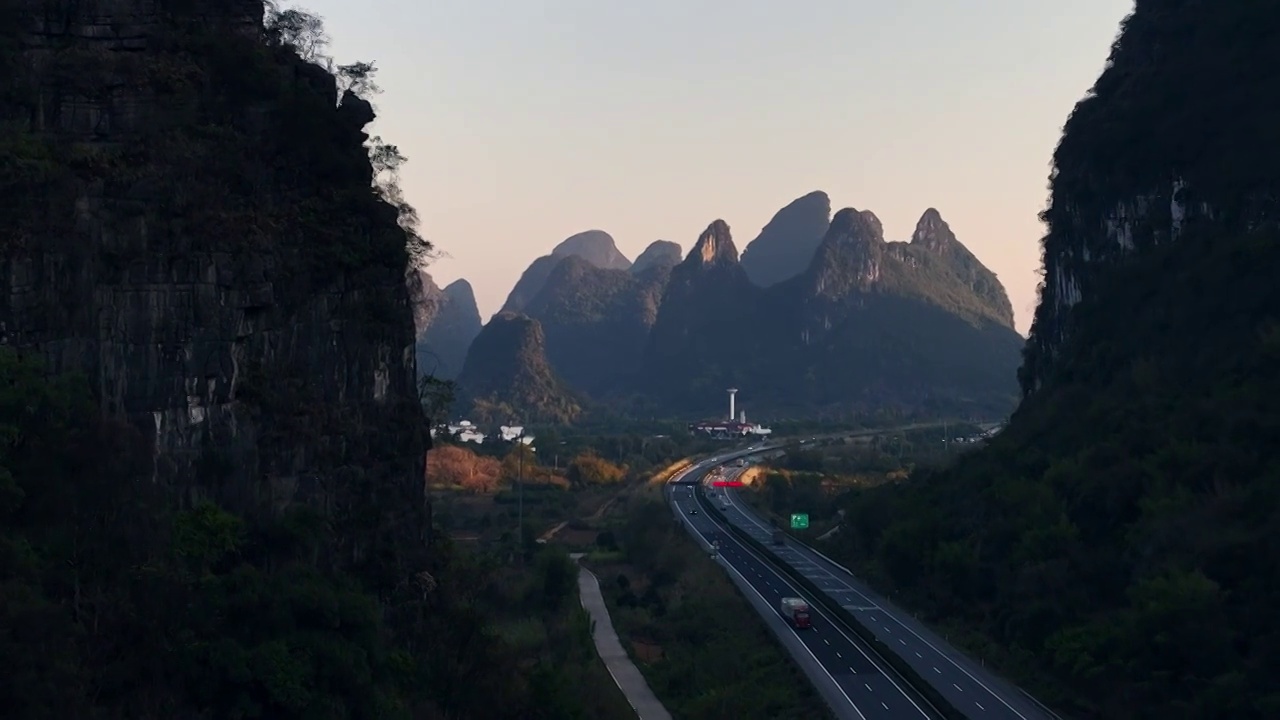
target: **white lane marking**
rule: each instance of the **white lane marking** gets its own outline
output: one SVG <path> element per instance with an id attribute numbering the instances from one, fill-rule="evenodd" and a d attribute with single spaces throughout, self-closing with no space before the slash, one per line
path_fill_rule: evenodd
<path id="1" fill-rule="evenodd" d="M 869 684 L 865 683 L 864 682 L 864 686 L 867 688 L 868 692 L 873 692 L 873 690 Z"/>
<path id="2" fill-rule="evenodd" d="M 886 616 L 910 633 L 983 689 L 1022 720 L 1028 720 L 1026 716 L 1019 712 L 1002 697 L 945 653 L 900 620 L 893 614 L 885 610 Z M 734 508 L 747 520 L 763 530 L 768 531 L 757 519 L 738 506 L 733 493 L 726 492 L 726 497 Z M 845 585 L 849 590 L 858 594 L 870 604 L 875 605 L 866 595 L 845 583 Z M 883 607 L 877 607 L 883 611 Z"/>
<path id="3" fill-rule="evenodd" d="M 828 618 L 826 613 L 811 605 L 811 612 L 815 611 L 818 616 L 829 621 L 831 626 L 875 668 L 880 668 L 861 647 L 856 643 L 836 624 Z M 893 678 L 883 671 L 882 674 L 909 703 L 925 718 L 930 717 L 905 691 Z M 768 564 L 765 560 L 761 559 L 764 568 L 776 577 L 782 585 L 798 593 L 780 572 Z M 745 556 L 747 552 L 744 544 L 741 548 Z M 719 528 L 719 524 L 712 520 L 712 524 Z"/>
<path id="4" fill-rule="evenodd" d="M 847 694 L 827 668 L 820 662 L 816 656 L 801 639 L 800 644 L 811 657 L 817 666 L 821 668 L 828 676 L 837 689 L 862 720 L 866 720 L 866 717 Z M 739 577 L 766 606 L 773 606 L 750 582 L 740 571 L 730 563 L 726 563 L 727 567 Z M 685 518 L 687 526 L 701 537 L 696 528 Z"/>
<path id="5" fill-rule="evenodd" d="M 958 691 L 963 692 L 963 690 L 958 684 L 954 683 L 953 682 L 953 687 L 955 687 Z"/>
<path id="6" fill-rule="evenodd" d="M 979 703 L 975 701 L 975 705 L 981 710 L 985 711 L 985 708 Z"/>

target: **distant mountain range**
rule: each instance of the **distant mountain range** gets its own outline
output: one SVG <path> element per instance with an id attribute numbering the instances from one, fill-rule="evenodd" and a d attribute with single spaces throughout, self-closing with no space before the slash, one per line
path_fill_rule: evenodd
<path id="1" fill-rule="evenodd" d="M 442 379 L 455 379 L 462 369 L 468 350 L 481 330 L 482 323 L 471 285 L 465 280 L 457 280 L 441 290 L 426 271 L 419 270 L 413 273 L 409 280 L 410 297 L 414 307 L 414 317 L 417 336 L 415 349 L 419 374 L 429 374 Z"/>
<path id="2" fill-rule="evenodd" d="M 611 236 L 597 229 L 572 236 L 530 265 L 512 290 L 502 310 L 481 330 L 470 291 L 441 291 L 434 317 L 420 327 L 419 357 L 426 351 L 461 384 L 467 411 L 495 415 L 494 420 L 569 422 L 593 411 L 652 417 L 713 415 L 723 403 L 725 387 L 738 387 L 743 406 L 767 415 L 844 417 L 878 411 L 1000 416 L 1011 410 L 1018 396 L 1016 374 L 1024 339 L 1014 330 L 1012 308 L 1000 281 L 957 239 L 936 209 L 924 211 L 909 242 L 888 242 L 874 213 L 847 208 L 832 215 L 829 197 L 813 191 L 781 209 L 739 256 L 728 225 L 720 219 L 708 226 L 685 257 L 676 243 L 657 240 L 632 263 L 618 250 Z"/>

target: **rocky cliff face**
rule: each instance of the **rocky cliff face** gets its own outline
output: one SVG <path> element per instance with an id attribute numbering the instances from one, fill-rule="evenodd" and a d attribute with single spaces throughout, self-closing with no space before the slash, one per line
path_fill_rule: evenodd
<path id="1" fill-rule="evenodd" d="M 1005 290 L 994 273 L 985 267 L 958 239 L 937 210 L 929 207 L 919 220 L 906 250 L 900 255 L 905 259 L 911 256 L 910 248 L 918 248 L 930 256 L 942 259 L 953 276 L 970 291 L 979 304 L 978 313 L 1010 328 L 1014 327 L 1013 308 Z"/>
<path id="2" fill-rule="evenodd" d="M 742 265 L 749 278 L 758 286 L 767 287 L 799 275 L 808 267 L 830 223 L 832 207 L 829 195 L 820 191 L 814 191 L 793 201 L 777 212 L 761 231 L 759 235 L 745 247 L 742 258 Z"/>
<path id="3" fill-rule="evenodd" d="M 908 407 L 947 406 L 982 415 L 998 415 L 1012 407 L 1018 354 L 1022 339 L 1012 327 L 1012 311 L 1002 286 L 958 241 L 935 210 L 924 213 L 911 242 L 885 242 L 881 223 L 872 212 L 845 208 L 835 215 L 810 267 L 795 281 L 779 288 L 772 303 L 785 308 L 786 287 L 793 285 L 794 318 L 784 324 L 788 340 L 798 340 L 805 348 L 799 361 L 809 368 L 808 380 L 792 391 L 796 397 L 820 404 L 823 398 L 845 398 L 854 404 Z"/>
<path id="4" fill-rule="evenodd" d="M 1277 222 L 1273 199 L 1280 190 L 1275 144 L 1268 134 L 1280 116 L 1280 110 L 1248 105 L 1250 98 L 1273 93 L 1274 80 L 1268 70 L 1280 57 L 1275 41 L 1275 12 L 1269 5 L 1139 0 L 1114 46 L 1106 68 L 1087 97 L 1076 105 L 1055 154 L 1050 205 L 1042 217 L 1049 228 L 1043 242 L 1045 276 L 1021 375 L 1024 393 L 1035 391 L 1054 370 L 1058 349 L 1072 330 L 1071 308 L 1092 292 L 1097 278 L 1126 258 L 1175 240 L 1197 225 L 1224 235 L 1252 230 Z M 1172 102 L 1195 92 L 1196 102 L 1180 103 Z"/>
<path id="5" fill-rule="evenodd" d="M 541 291 L 552 271 L 561 260 L 568 257 L 579 257 L 596 267 L 612 270 L 627 270 L 632 264 L 617 248 L 613 239 L 609 234 L 599 230 L 591 230 L 568 237 L 555 247 L 550 254 L 536 259 L 526 270 L 513 288 L 500 312 L 523 312 L 528 303 Z"/>
<path id="6" fill-rule="evenodd" d="M 398 211 L 370 191 L 372 175 L 362 128 L 374 118 L 370 103 L 338 90 L 333 76 L 264 38 L 261 1 L 161 4 L 118 1 L 89 5 L 17 3 L 17 22 L 0 27 L 0 116 L 5 124 L 0 148 L 0 329 L 7 344 L 46 356 L 52 369 L 87 373 L 107 414 L 127 418 L 154 440 L 156 480 L 180 484 L 190 498 L 209 493 L 237 508 L 278 506 L 297 497 L 330 497 L 335 468 L 363 465 L 369 474 L 411 477 L 420 415 L 414 389 L 413 322 L 405 283 L 406 233 L 397 226 Z"/>
<path id="7" fill-rule="evenodd" d="M 744 350 L 739 319 L 756 298 L 756 291 L 742 268 L 729 226 L 722 220 L 716 220 L 703 231 L 685 259 L 672 270 L 644 354 L 644 386 L 646 391 L 661 397 L 685 393 L 692 379 L 697 402 L 710 402 L 735 375 L 734 369 L 740 366 L 729 359 Z M 702 366 L 712 358 L 726 374 L 715 374 L 722 379 L 714 386 L 694 379 L 708 374 Z"/>

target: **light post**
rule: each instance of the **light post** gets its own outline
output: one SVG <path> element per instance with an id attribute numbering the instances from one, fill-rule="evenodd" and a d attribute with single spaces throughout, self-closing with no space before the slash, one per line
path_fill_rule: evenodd
<path id="1" fill-rule="evenodd" d="M 517 479 L 518 493 L 518 546 L 522 564 L 523 562 L 524 549 L 523 542 L 523 476 L 524 432 L 523 426 L 517 438 L 518 468 L 518 475 Z"/>

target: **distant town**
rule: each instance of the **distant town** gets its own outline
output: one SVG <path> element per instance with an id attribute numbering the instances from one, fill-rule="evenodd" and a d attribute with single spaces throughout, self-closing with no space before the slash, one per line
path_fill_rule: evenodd
<path id="1" fill-rule="evenodd" d="M 458 442 L 467 442 L 482 444 L 488 439 L 497 442 L 514 442 L 518 441 L 531 446 L 535 438 L 531 435 L 526 435 L 523 426 L 500 426 L 497 432 L 488 434 L 468 420 L 461 420 L 454 424 L 449 424 L 430 429 L 432 438 L 440 437 L 442 434 Z"/>
<path id="2" fill-rule="evenodd" d="M 728 440 L 752 436 L 764 437 L 773 433 L 772 429 L 757 423 L 748 423 L 745 411 L 736 408 L 735 402 L 738 389 L 727 389 L 729 398 L 727 418 L 690 423 L 687 427 L 690 434 L 702 434 L 712 438 Z M 532 445 L 535 436 L 525 434 L 523 425 L 499 426 L 497 433 L 488 433 L 468 420 L 460 420 L 455 423 L 439 426 L 430 430 L 433 438 L 444 436 L 458 442 L 467 442 L 482 444 L 488 440 L 496 442 L 522 442 L 527 445 Z"/>

